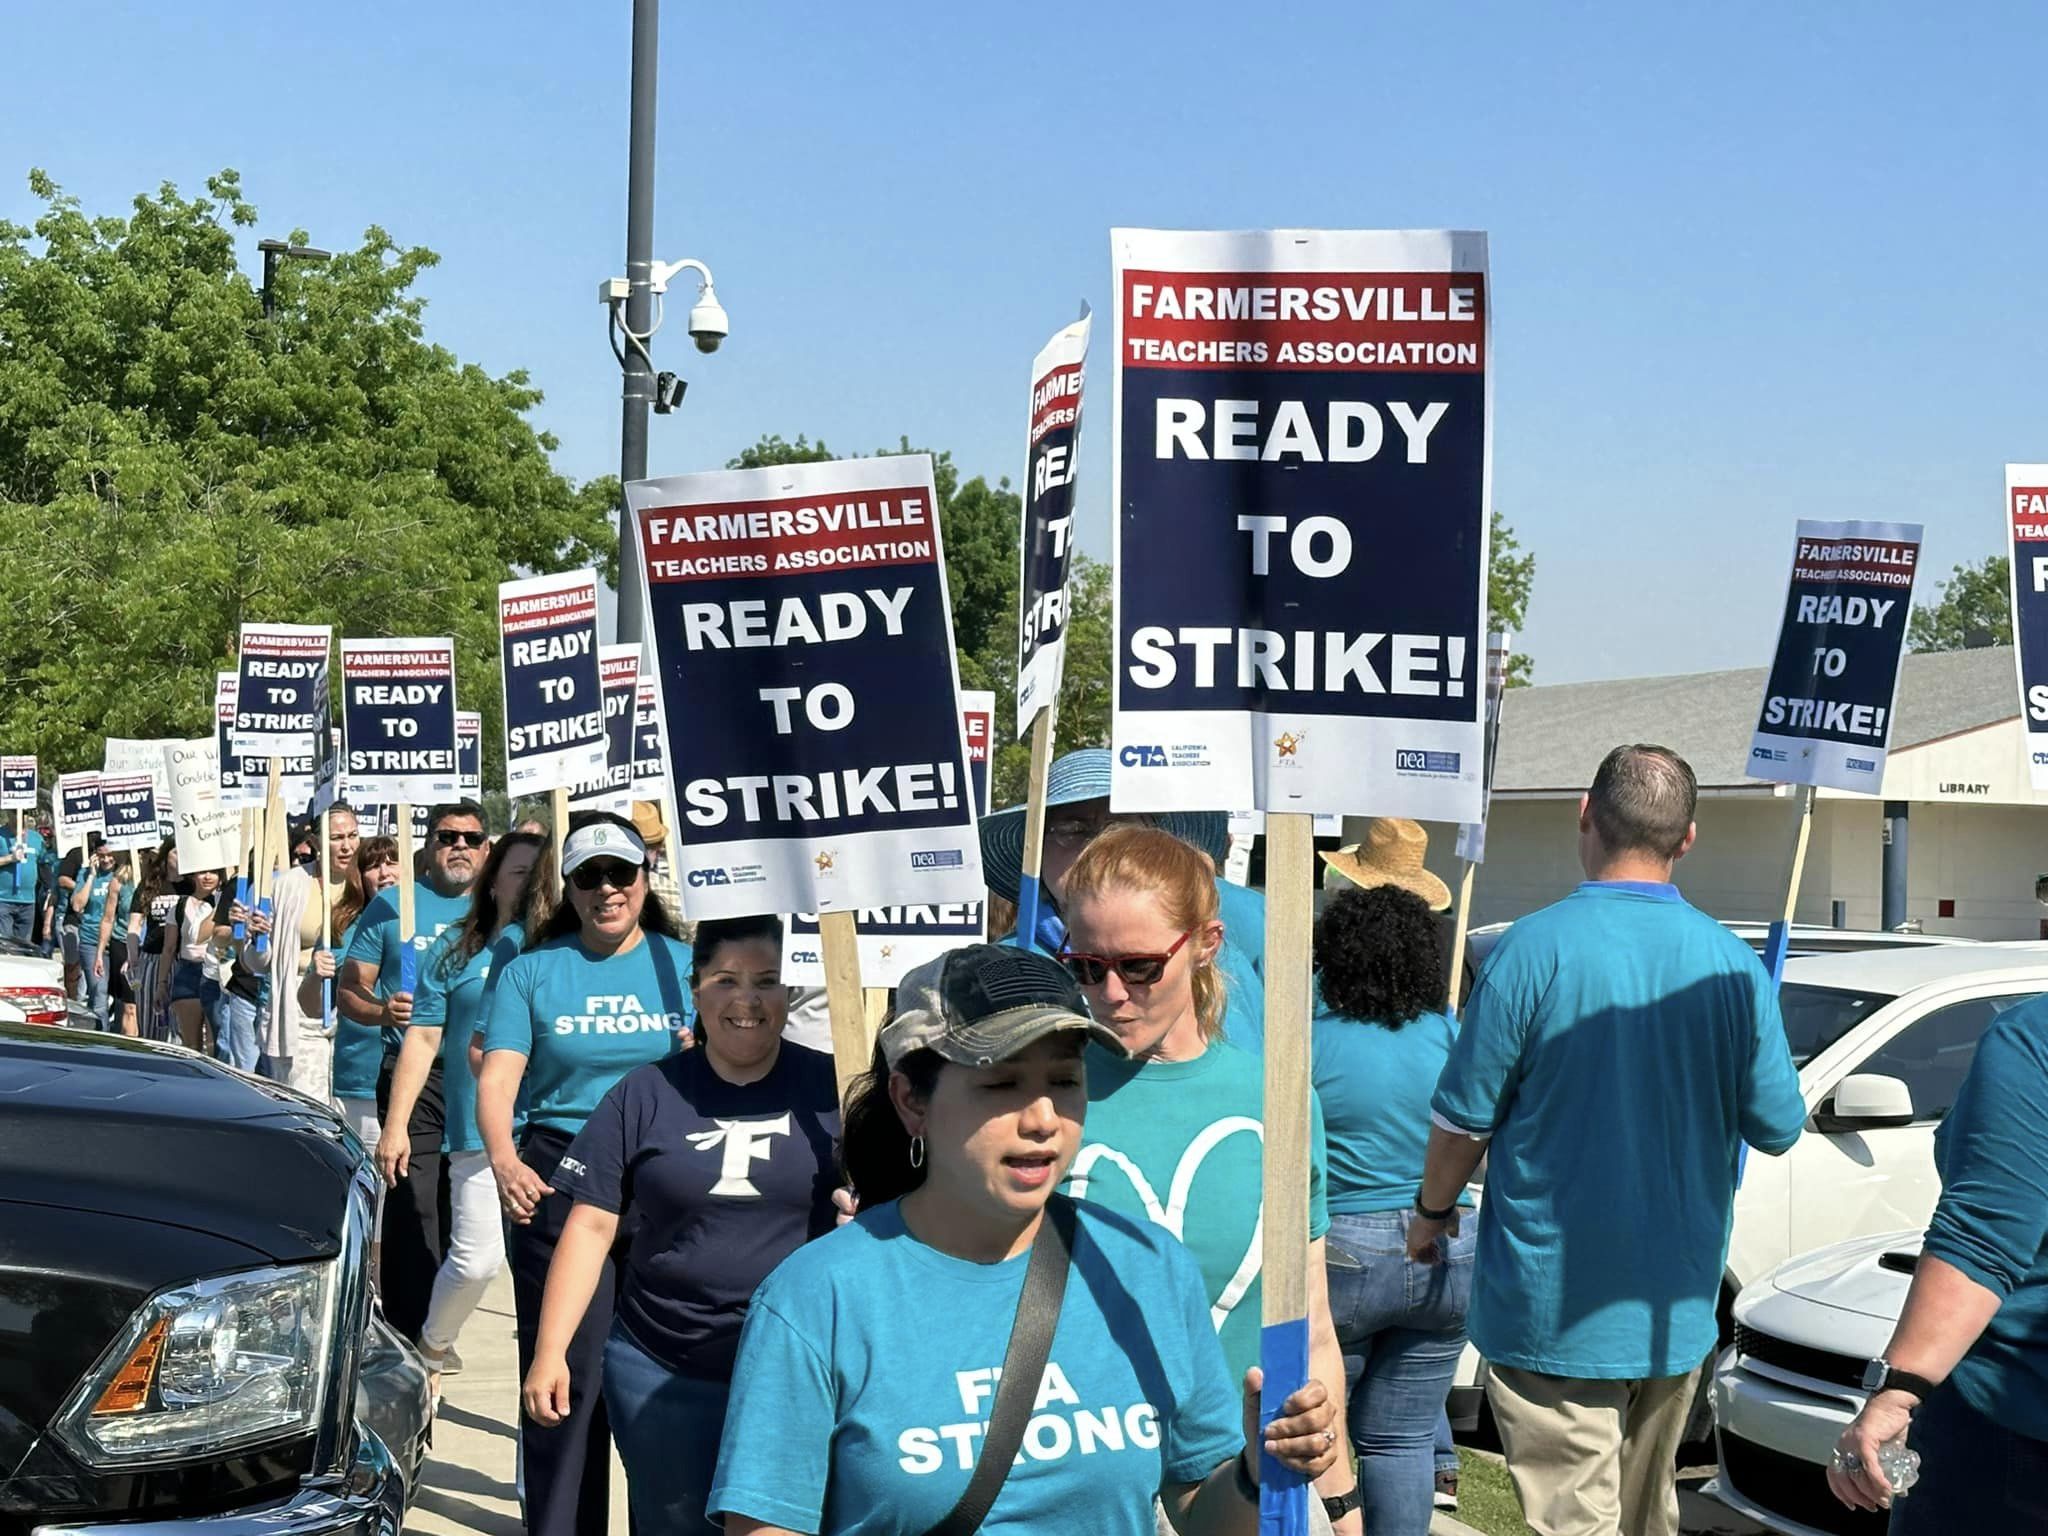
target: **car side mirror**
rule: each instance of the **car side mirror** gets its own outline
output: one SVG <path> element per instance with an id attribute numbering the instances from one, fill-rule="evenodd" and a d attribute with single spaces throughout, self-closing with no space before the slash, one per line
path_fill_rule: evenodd
<path id="1" fill-rule="evenodd" d="M 1884 1074 L 1853 1074 L 1841 1081 L 1834 1093 L 1816 1116 L 1816 1126 L 1823 1131 L 1845 1131 L 1904 1126 L 1912 1123 L 1916 1117 L 1910 1088 L 1903 1080 Z"/>

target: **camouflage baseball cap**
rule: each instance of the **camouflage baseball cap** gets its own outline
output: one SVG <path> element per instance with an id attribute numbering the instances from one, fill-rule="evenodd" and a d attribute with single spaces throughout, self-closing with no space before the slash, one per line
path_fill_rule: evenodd
<path id="1" fill-rule="evenodd" d="M 1084 995 L 1067 969 L 1048 957 L 1009 946 L 978 944 L 955 949 L 910 972 L 898 986 L 895 1016 L 881 1031 L 878 1042 L 891 1069 L 914 1051 L 928 1048 L 950 1062 L 985 1067 L 1010 1058 L 1045 1036 L 1059 1030 L 1085 1031 L 1087 1036 L 1119 1056 L 1126 1054 L 1115 1031 L 1090 1019 Z"/>

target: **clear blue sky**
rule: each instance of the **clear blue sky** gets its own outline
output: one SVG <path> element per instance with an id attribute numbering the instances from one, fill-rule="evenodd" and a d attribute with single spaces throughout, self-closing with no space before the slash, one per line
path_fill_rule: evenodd
<path id="1" fill-rule="evenodd" d="M 1543 682 L 1765 662 L 1799 515 L 1924 520 L 1931 576 L 2000 547 L 2001 462 L 2048 459 L 2048 329 L 2037 323 L 2048 171 L 2026 66 L 2048 44 L 2048 13 L 2029 5 L 1278 4 L 1128 3 L 1058 10 L 954 4 L 669 4 L 662 39 L 656 255 L 707 259 L 733 321 L 726 350 L 701 359 L 674 325 L 656 355 L 693 382 L 685 409 L 653 424 L 655 473 L 711 468 L 765 432 L 808 433 L 848 452 L 910 438 L 952 450 L 966 473 L 1019 477 L 1028 360 L 1083 299 L 1107 308 L 1109 227 L 1469 227 L 1491 232 L 1496 322 L 1496 499 L 1540 562 L 1526 641 Z M 621 0 L 255 6 L 249 4 L 0 4 L 0 216 L 31 217 L 25 171 L 39 164 L 99 213 L 168 178 L 192 193 L 219 166 L 239 168 L 267 236 L 303 227 L 318 245 L 349 245 L 373 222 L 444 257 L 425 283 L 432 336 L 492 371 L 527 366 L 549 396 L 536 419 L 561 437 L 560 467 L 580 479 L 615 466 L 619 392 L 594 287 L 622 267 L 629 5 Z M 1107 554 L 1109 482 L 1104 394 L 1084 441 L 1084 547 Z"/>

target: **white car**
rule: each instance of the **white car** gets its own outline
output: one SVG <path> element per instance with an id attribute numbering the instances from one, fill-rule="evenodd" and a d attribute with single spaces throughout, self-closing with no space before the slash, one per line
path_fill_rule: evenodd
<path id="1" fill-rule="evenodd" d="M 1723 1346 L 1730 1341 L 1734 1301 L 1743 1288 L 1793 1257 L 1834 1242 L 1926 1226 L 1939 1193 L 1932 1138 L 1969 1069 L 1979 1037 L 1999 1012 L 2048 991 L 2048 943 L 1957 944 L 1804 955 L 1788 960 L 1779 1001 L 1810 1119 L 1801 1140 L 1783 1157 L 1745 1156 L 1737 1197 L 1720 1307 Z M 1452 1423 L 1467 1428 L 1476 1420 L 1484 1368 L 1469 1347 L 1452 1394 Z M 1703 1441 L 1708 1431 L 1709 1394 L 1703 1390 L 1686 1438 Z"/>
<path id="2" fill-rule="evenodd" d="M 52 1025 L 66 1024 L 70 1016 L 63 988 L 62 961 L 45 957 L 29 946 L 11 941 L 0 941 L 0 1022 Z"/>
<path id="3" fill-rule="evenodd" d="M 1832 1497 L 1824 1476 L 1834 1445 L 1865 1400 L 1860 1384 L 1865 1364 L 1884 1350 L 1901 1312 L 1921 1247 L 1920 1231 L 1887 1233 L 1836 1243 L 1786 1263 L 1742 1292 L 1734 1308 L 1734 1343 L 1716 1362 L 1713 1391 L 1719 1471 L 1703 1490 L 1735 1510 L 1788 1536 L 1844 1536 L 1885 1530 L 1886 1516 L 1848 1510 Z"/>

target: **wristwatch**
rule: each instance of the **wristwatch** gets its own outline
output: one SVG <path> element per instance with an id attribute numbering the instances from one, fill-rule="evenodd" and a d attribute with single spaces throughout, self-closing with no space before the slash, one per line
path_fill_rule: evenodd
<path id="1" fill-rule="evenodd" d="M 1362 1507 L 1362 1489 L 1355 1483 L 1353 1488 L 1343 1495 L 1334 1497 L 1324 1497 L 1321 1501 L 1327 1515 L 1332 1522 L 1340 1520 L 1349 1513 Z"/>
<path id="2" fill-rule="evenodd" d="M 1919 1401 L 1916 1406 L 1924 1404 L 1936 1389 L 1936 1384 L 1922 1376 L 1897 1369 L 1881 1357 L 1867 1361 L 1860 1384 L 1866 1393 L 1873 1395 L 1883 1391 L 1897 1389 L 1911 1394 Z"/>

